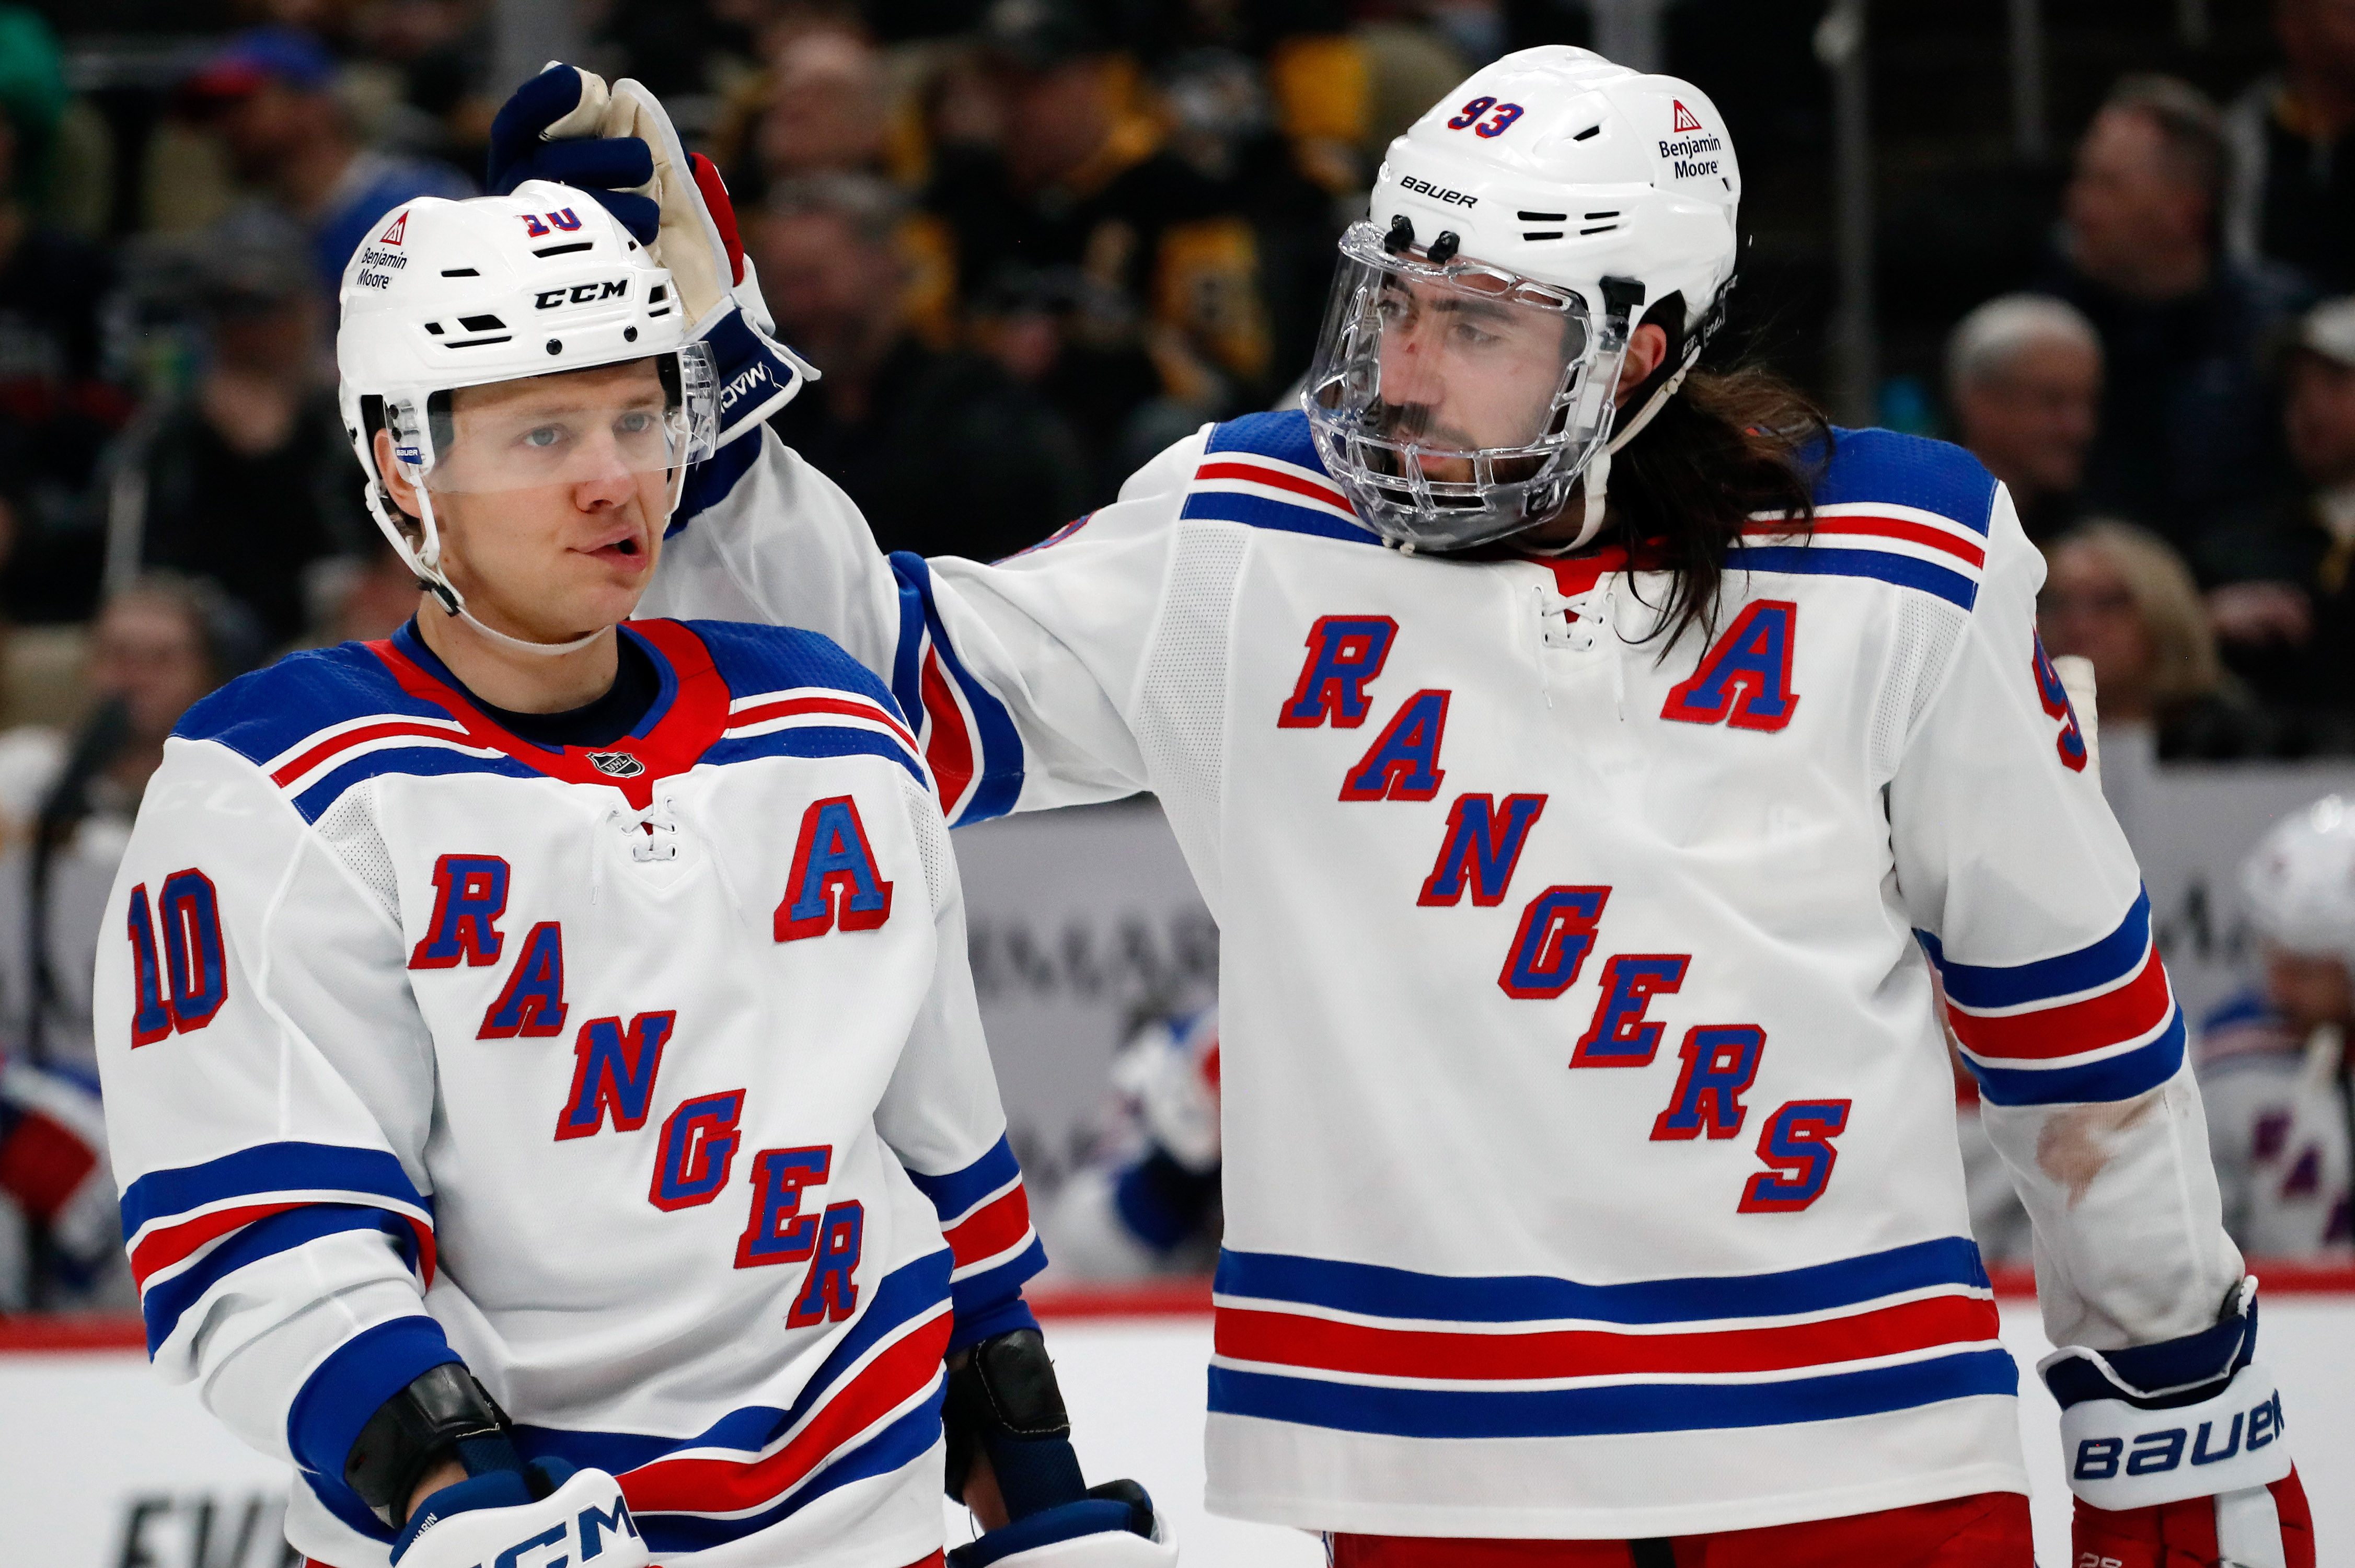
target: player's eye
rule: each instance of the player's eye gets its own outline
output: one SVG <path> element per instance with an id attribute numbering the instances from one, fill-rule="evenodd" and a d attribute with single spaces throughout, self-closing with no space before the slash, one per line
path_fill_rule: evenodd
<path id="1" fill-rule="evenodd" d="M 1484 347 L 1499 341 L 1498 336 L 1486 331 L 1466 322 L 1459 321 L 1453 326 L 1453 337 L 1457 344 L 1467 348 Z"/>
<path id="2" fill-rule="evenodd" d="M 615 427 L 617 433 L 626 436 L 642 436 L 653 432 L 657 422 L 657 417 L 648 410 L 625 411 L 618 417 Z"/>
<path id="3" fill-rule="evenodd" d="M 550 424 L 530 428 L 522 436 L 522 443 L 529 448 L 541 451 L 551 450 L 564 441 L 568 433 L 563 426 Z"/>

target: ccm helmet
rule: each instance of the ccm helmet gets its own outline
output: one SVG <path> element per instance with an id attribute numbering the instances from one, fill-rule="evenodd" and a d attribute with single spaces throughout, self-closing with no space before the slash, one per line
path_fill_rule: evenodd
<path id="1" fill-rule="evenodd" d="M 1304 403 L 1320 456 L 1367 528 L 1406 549 L 1462 549 L 1518 531 L 1559 514 L 1584 475 L 1588 506 L 1575 549 L 1600 529 L 1610 453 L 1636 435 L 1675 389 L 1720 319 L 1735 263 L 1740 175 L 1723 122 L 1706 95 L 1678 79 L 1637 73 L 1584 49 L 1553 45 L 1513 53 L 1476 73 L 1391 144 L 1371 194 L 1369 218 L 1348 229 Z M 1614 399 L 1631 332 L 1657 312 L 1668 330 L 1669 357 L 1648 380 L 1649 396 L 1620 416 Z"/>
<path id="2" fill-rule="evenodd" d="M 420 197 L 384 215 L 346 267 L 336 352 L 343 420 L 366 476 L 365 499 L 379 528 L 418 578 L 448 609 L 504 645 L 553 654 L 587 644 L 539 645 L 505 635 L 474 619 L 446 572 L 432 498 L 458 492 L 528 489 L 581 475 L 591 464 L 668 474 L 670 507 L 676 508 L 687 466 L 715 450 L 717 383 L 708 347 L 694 340 L 669 274 L 591 194 L 549 181 L 528 181 L 508 195 L 456 200 Z M 663 389 L 660 406 L 591 410 L 577 429 L 544 426 L 506 440 L 461 432 L 450 395 L 459 389 L 652 358 Z M 416 538 L 405 530 L 377 460 L 376 432 L 389 431 L 395 465 L 418 492 Z"/>
<path id="3" fill-rule="evenodd" d="M 2339 957 L 2355 968 L 2355 802 L 2336 795 L 2324 797 L 2280 820 L 2271 828 L 2241 867 L 2240 886 L 2254 924 L 2263 937 L 2278 947 L 2301 955 Z"/>

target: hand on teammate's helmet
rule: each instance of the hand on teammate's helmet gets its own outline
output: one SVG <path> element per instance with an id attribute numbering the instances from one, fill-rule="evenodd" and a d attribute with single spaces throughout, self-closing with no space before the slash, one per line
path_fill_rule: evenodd
<path id="1" fill-rule="evenodd" d="M 527 179 L 547 179 L 584 190 L 597 198 L 643 244 L 655 244 L 662 212 L 647 191 L 655 175 L 650 145 L 638 135 L 591 134 L 611 97 L 602 79 L 574 67 L 553 64 L 518 88 L 496 116 L 491 133 L 486 187 L 491 194 L 505 195 Z M 577 114 L 587 123 L 571 123 Z"/>
<path id="2" fill-rule="evenodd" d="M 773 318 L 761 295 L 756 272 L 743 251 L 730 199 L 716 166 L 704 155 L 687 154 L 660 101 L 634 80 L 613 83 L 577 67 L 553 62 L 514 93 L 495 118 L 488 177 L 493 191 L 505 193 L 525 179 L 548 178 L 582 190 L 606 208 L 670 274 L 694 335 L 711 347 L 719 382 L 719 444 L 724 446 L 791 399 L 815 370 L 774 337 Z"/>

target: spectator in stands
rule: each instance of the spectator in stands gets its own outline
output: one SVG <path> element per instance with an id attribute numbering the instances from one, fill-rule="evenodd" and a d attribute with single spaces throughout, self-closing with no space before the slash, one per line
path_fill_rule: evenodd
<path id="1" fill-rule="evenodd" d="M 151 411 L 133 426 L 112 456 L 107 490 L 109 577 L 120 584 L 144 568 L 163 567 L 212 581 L 247 606 L 274 644 L 298 636 L 310 619 L 305 578 L 317 561 L 366 550 L 375 536 L 363 510 L 334 392 L 315 376 L 320 307 L 298 230 L 270 208 L 241 208 L 199 238 L 194 246 L 198 304 L 209 347 L 208 366 L 190 393 Z"/>
<path id="2" fill-rule="evenodd" d="M 161 762 L 164 742 L 187 707 L 253 660 L 260 648 L 248 617 L 208 585 L 159 574 L 111 597 L 92 628 L 87 681 L 94 709 L 77 737 L 49 739 L 52 758 L 24 833 L 0 859 L 0 1038 L 8 1043 L 0 1063 L 0 1218 L 11 1240 L 24 1225 L 32 1244 L 0 1247 L 0 1298 L 29 1306 L 129 1306 L 135 1297 L 125 1274 L 96 1096 L 90 991 L 104 908 L 144 787 Z M 10 732 L 0 745 L 21 749 L 22 732 Z"/>
<path id="3" fill-rule="evenodd" d="M 2306 315 L 2284 360 L 2286 443 L 2306 487 L 2261 525 L 2234 530 L 2219 539 L 2209 553 L 2220 584 L 2209 594 L 2211 615 L 2232 667 L 2269 702 L 2302 710 L 2355 710 L 2355 298 L 2328 301 Z"/>
<path id="4" fill-rule="evenodd" d="M 1959 440 L 2006 485 L 2030 538 L 2040 542 L 2055 537 L 2079 519 L 2086 453 L 2095 433 L 2102 385 L 2102 348 L 2092 325 L 2075 307 L 2049 296 L 2014 293 L 1988 301 L 1967 315 L 1948 337 L 1945 369 L 1949 401 Z"/>
<path id="5" fill-rule="evenodd" d="M 780 184 L 753 228 L 752 252 L 782 334 L 825 373 L 772 420 L 781 437 L 853 496 L 884 549 L 994 560 L 1031 545 L 1079 514 L 1089 499 L 1081 487 L 1083 462 L 1074 438 L 1050 408 L 985 356 L 929 348 L 908 330 L 902 304 L 910 267 L 897 244 L 907 205 L 891 187 L 871 176 L 839 174 Z"/>
<path id="6" fill-rule="evenodd" d="M 747 80 L 714 133 L 712 152 L 733 188 L 761 192 L 778 179 L 840 173 L 887 174 L 890 146 L 901 111 L 890 89 L 880 53 L 864 38 L 847 30 L 822 27 L 794 35 L 783 44 L 765 71 Z"/>
<path id="7" fill-rule="evenodd" d="M 2092 320 L 2103 341 L 2105 379 L 2098 429 L 2087 463 L 2087 505 L 2140 521 L 2197 562 L 2202 539 L 2219 526 L 2263 517 L 2289 483 L 2263 357 L 2269 338 L 2292 319 L 2303 298 L 2293 277 L 2268 264 L 2242 262 L 2219 254 L 2218 222 L 2228 155 L 2217 112 L 2199 91 L 2171 78 L 2128 77 L 2115 88 L 2078 145 L 2055 258 L 2041 287 L 2073 303 Z"/>
<path id="8" fill-rule="evenodd" d="M 2130 523 L 2095 518 L 2062 536 L 2049 549 L 2050 572 L 2039 603 L 2039 630 L 2048 653 L 2086 656 L 2095 668 L 2101 741 L 2106 768 L 2122 756 L 2222 758 L 2264 754 L 2275 742 L 2264 717 L 2241 696 L 2222 670 L 2199 590 L 2183 560 L 2162 539 Z"/>
<path id="9" fill-rule="evenodd" d="M 1040 286 L 1091 306 L 1064 316 L 1058 353 L 1040 387 L 1114 467 L 1146 456 L 1121 444 L 1146 400 L 1136 396 L 1135 362 L 1147 360 L 1164 398 L 1185 411 L 1144 411 L 1156 436 L 1268 398 L 1269 345 L 1254 233 L 1213 181 L 1162 146 L 1159 126 L 1136 103 L 1136 63 L 1078 0 L 1001 0 L 988 11 L 982 35 L 1003 141 L 941 148 L 926 201 L 953 235 L 960 293 L 969 303 L 1009 287 L 1017 298 L 1035 298 Z"/>
<path id="10" fill-rule="evenodd" d="M 288 27 L 259 27 L 236 36 L 186 84 L 187 98 L 215 123 L 240 178 L 263 187 L 305 229 L 316 285 L 332 303 L 346 262 L 393 207 L 418 195 L 464 197 L 474 193 L 471 180 L 444 164 L 388 155 L 361 145 L 348 111 L 336 95 L 336 65 L 327 49 L 308 34 Z"/>
<path id="11" fill-rule="evenodd" d="M 7 493 L 14 524 L 5 572 L 0 572 L 0 610 L 16 621 L 69 621 L 85 618 L 95 606 L 100 559 L 97 534 L 87 526 L 81 504 L 106 443 L 131 412 L 131 399 L 104 374 L 101 311 L 114 277 L 106 253 L 37 217 L 34 203 L 69 96 L 57 42 L 37 13 L 0 6 L 0 488 Z"/>
<path id="12" fill-rule="evenodd" d="M 2254 83 L 2233 104 L 2225 121 L 2236 155 L 2225 228 L 2231 251 L 2244 260 L 2264 257 L 2297 268 L 2315 287 L 2333 294 L 2355 291 L 2355 0 L 2274 0 L 2274 25 L 2285 56 L 2283 69 Z"/>

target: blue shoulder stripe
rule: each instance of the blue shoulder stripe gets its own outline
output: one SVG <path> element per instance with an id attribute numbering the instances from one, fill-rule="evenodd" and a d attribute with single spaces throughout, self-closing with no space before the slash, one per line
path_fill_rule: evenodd
<path id="1" fill-rule="evenodd" d="M 1978 1395 L 2017 1395 L 2018 1368 L 2008 1349 L 1987 1349 L 1842 1373 L 1756 1383 L 1656 1382 L 1526 1391 L 1465 1391 L 1363 1386 L 1217 1366 L 1209 1370 L 1209 1409 L 1213 1412 L 1339 1430 L 1420 1438 L 1551 1437 L 1758 1427 L 1851 1418 Z"/>
<path id="2" fill-rule="evenodd" d="M 1188 495 L 1181 507 L 1180 518 L 1240 522 L 1250 526 L 1356 543 L 1379 544 L 1379 539 L 1369 530 L 1317 509 L 1263 496 L 1236 492 L 1195 490 Z"/>
<path id="3" fill-rule="evenodd" d="M 154 1221 L 227 1200 L 294 1191 L 328 1191 L 378 1195 L 431 1212 L 431 1205 L 410 1182 L 397 1158 L 386 1150 L 303 1142 L 276 1142 L 248 1147 L 198 1165 L 152 1171 L 135 1179 L 126 1190 L 120 1208 L 126 1238 Z"/>
<path id="4" fill-rule="evenodd" d="M 1916 558 L 1881 551 L 1848 549 L 1813 544 L 1803 546 L 1742 546 L 1730 554 L 1728 570 L 1870 578 L 1930 593 L 1967 612 L 1974 607 L 1978 584 L 1967 576 Z"/>
<path id="5" fill-rule="evenodd" d="M 889 709 L 896 706 L 892 694 L 876 676 L 824 634 L 795 627 L 699 620 L 684 623 L 704 645 L 734 699 L 806 687 L 829 688 L 871 699 Z"/>
<path id="6" fill-rule="evenodd" d="M 547 777 L 520 761 L 508 756 L 483 757 L 436 746 L 392 747 L 364 752 L 325 774 L 293 800 L 293 804 L 306 821 L 314 823 L 351 788 L 368 779 L 392 773 L 412 776 L 441 776 L 473 773 L 531 780 Z M 452 740 L 465 744 L 464 737 L 453 734 Z"/>
<path id="7" fill-rule="evenodd" d="M 907 1172 L 914 1184 L 931 1202 L 943 1224 L 962 1217 L 982 1200 L 1019 1177 L 1018 1164 L 1007 1139 L 1003 1135 L 990 1149 L 964 1168 L 940 1175 L 929 1175 L 911 1169 Z"/>
<path id="8" fill-rule="evenodd" d="M 1206 453 L 1241 452 L 1273 458 L 1321 474 L 1327 473 L 1316 449 L 1305 413 L 1296 408 L 1251 413 L 1214 425 L 1205 446 Z"/>
<path id="9" fill-rule="evenodd" d="M 443 710 L 402 690 L 381 661 L 362 644 L 346 643 L 336 647 L 293 653 L 266 667 L 240 677 L 190 708 L 173 731 L 176 738 L 218 741 L 259 765 L 326 728 L 354 719 L 376 715 L 447 720 Z"/>
<path id="10" fill-rule="evenodd" d="M 1519 1322 L 1577 1318 L 1624 1325 L 1644 1325 L 1776 1316 L 1841 1308 L 1902 1292 L 1945 1285 L 1988 1286 L 1976 1243 L 1966 1237 L 1949 1237 L 1907 1244 L 1875 1253 L 1772 1274 L 1648 1280 L 1600 1285 L 1546 1276 L 1459 1276 L 1427 1275 L 1380 1265 L 1222 1249 L 1213 1289 L 1219 1296 L 1299 1303 L 1371 1316 L 1457 1322 Z"/>
<path id="11" fill-rule="evenodd" d="M 2016 965 L 1974 965 L 1948 959 L 1937 936 L 1917 930 L 1915 935 L 1939 968 L 1948 997 L 1966 1008 L 1993 1008 L 2015 1007 L 2091 991 L 2123 979 L 2138 968 L 2149 945 L 2149 902 L 2147 890 L 2142 890 L 2115 931 L 2079 950 Z"/>
<path id="12" fill-rule="evenodd" d="M 1955 444 L 1877 428 L 1835 429 L 1831 460 L 1816 481 L 1813 497 L 1818 506 L 1860 503 L 1895 504 L 1929 511 L 1984 535 L 1987 534 L 1997 480 L 1973 454 Z"/>
<path id="13" fill-rule="evenodd" d="M 750 737 L 721 740 L 705 751 L 698 761 L 723 765 L 766 757 L 828 758 L 854 755 L 871 755 L 885 758 L 901 766 L 921 786 L 931 787 L 922 765 L 901 741 L 873 731 L 827 725 L 805 725 Z"/>

